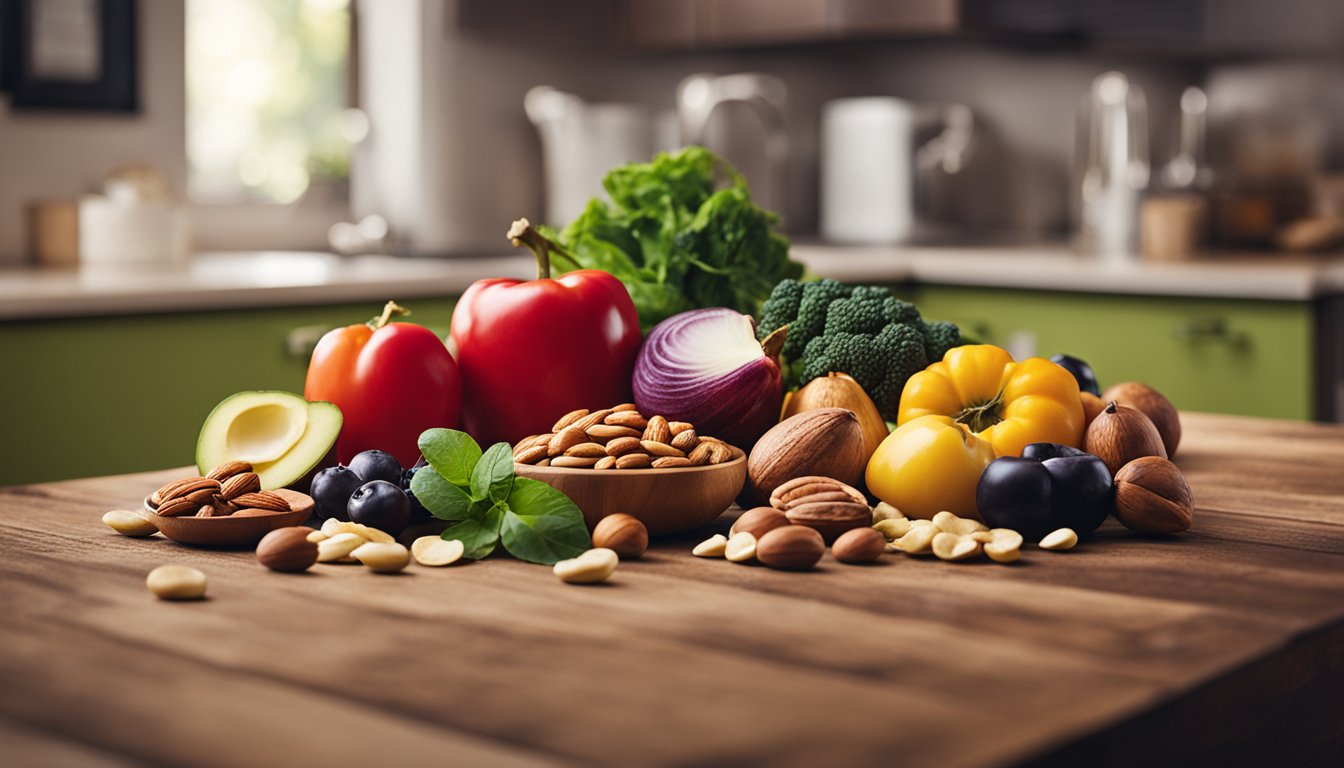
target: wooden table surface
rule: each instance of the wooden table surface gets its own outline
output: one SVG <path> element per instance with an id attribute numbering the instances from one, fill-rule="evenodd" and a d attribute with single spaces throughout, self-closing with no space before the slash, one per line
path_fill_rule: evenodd
<path id="1" fill-rule="evenodd" d="M 238 766 L 305 765 L 903 765 L 1289 763 L 1344 765 L 1344 427 L 1189 414 L 1179 460 L 1194 488 L 1197 510 L 1192 531 L 1166 540 L 1134 537 L 1108 521 L 1099 538 L 1065 554 L 1026 550 L 1020 565 L 961 564 L 891 555 L 872 567 L 842 566 L 827 557 L 815 573 L 788 573 L 689 556 L 700 534 L 657 543 L 643 560 L 623 564 L 610 584 L 590 587 L 565 586 L 545 568 L 505 559 L 383 577 L 358 566 L 322 566 L 298 576 L 267 572 L 248 553 L 191 550 L 162 539 L 132 540 L 113 534 L 98 519 L 109 508 L 132 506 L 173 471 L 0 489 L 0 738 L 7 765 L 119 765 L 144 763 Z M 144 588 L 145 573 L 164 562 L 194 564 L 210 576 L 210 598 L 198 603 L 157 602 Z"/>

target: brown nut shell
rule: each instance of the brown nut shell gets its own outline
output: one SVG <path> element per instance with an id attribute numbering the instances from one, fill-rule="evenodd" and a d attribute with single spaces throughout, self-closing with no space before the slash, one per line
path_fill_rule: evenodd
<path id="1" fill-rule="evenodd" d="M 864 454 L 863 429 L 853 411 L 840 408 L 817 408 L 789 417 L 766 432 L 752 449 L 747 462 L 748 479 L 745 491 L 752 501 L 763 503 L 770 498 L 775 489 L 789 480 L 803 476 L 820 476 L 832 478 L 850 486 L 858 484 L 869 458 Z"/>
<path id="2" fill-rule="evenodd" d="M 1121 404 L 1130 406 L 1144 413 L 1152 422 L 1160 435 L 1168 458 L 1175 458 L 1182 434 L 1182 430 L 1179 414 L 1173 403 L 1152 386 L 1139 382 L 1123 382 L 1107 388 L 1101 398 L 1103 402 L 1117 401 Z"/>
<path id="3" fill-rule="evenodd" d="M 1137 409 L 1110 401 L 1096 417 L 1088 428 L 1085 435 L 1085 449 L 1102 459 L 1113 475 L 1126 464 L 1136 459 L 1147 456 L 1167 457 L 1160 434 L 1147 416 Z"/>
<path id="4" fill-rule="evenodd" d="M 1149 534 L 1166 534 L 1182 532 L 1190 528 L 1193 515 L 1193 496 L 1187 480 L 1178 467 L 1168 460 L 1158 457 L 1143 457 L 1130 462 L 1120 469 L 1115 478 L 1115 517 L 1124 525 L 1135 532 Z"/>
<path id="5" fill-rule="evenodd" d="M 860 564 L 872 562 L 880 558 L 885 551 L 887 540 L 881 532 L 870 527 L 852 529 L 840 535 L 832 545 L 832 555 L 837 561 L 848 564 Z"/>
<path id="6" fill-rule="evenodd" d="M 743 512 L 733 524 L 729 534 L 744 531 L 751 533 L 759 539 L 767 532 L 779 527 L 790 525 L 790 521 L 785 514 L 771 507 L 762 507 L 751 508 Z"/>
<path id="7" fill-rule="evenodd" d="M 628 514 L 616 513 L 602 518 L 594 528 L 592 535 L 592 547 L 597 548 L 607 548 L 612 550 L 623 560 L 638 558 L 647 550 L 649 539 L 647 528 L 640 520 Z"/>
<path id="8" fill-rule="evenodd" d="M 794 525 L 787 525 L 767 531 L 757 542 L 756 557 L 759 562 L 771 568 L 785 570 L 805 570 L 814 566 L 825 552 L 825 544 L 821 535 L 812 528 Z"/>
<path id="9" fill-rule="evenodd" d="M 832 541 L 847 531 L 861 527 L 871 527 L 871 509 L 865 504 L 859 504 L 852 502 L 818 502 L 793 506 L 785 513 L 792 524 L 806 526 L 815 529 L 828 541 Z"/>
<path id="10" fill-rule="evenodd" d="M 318 555 L 318 544 L 307 538 L 314 530 L 305 526 L 295 526 L 276 529 L 266 534 L 257 546 L 256 557 L 260 564 L 272 570 L 283 572 L 300 572 L 306 570 L 316 562 Z"/>

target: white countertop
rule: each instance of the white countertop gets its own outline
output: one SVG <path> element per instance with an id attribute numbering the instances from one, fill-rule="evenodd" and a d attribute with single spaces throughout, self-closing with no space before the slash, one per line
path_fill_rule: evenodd
<path id="1" fill-rule="evenodd" d="M 531 256 L 514 252 L 491 257 L 439 259 L 368 256 L 347 258 L 312 252 L 203 253 L 179 268 L 45 270 L 19 269 L 0 271 L 0 320 L 43 317 L 69 317 L 408 299 L 459 294 L 476 280 L 488 277 L 531 278 L 535 273 Z M 1325 295 L 1344 293 L 1344 256 L 1293 256 L 1270 254 L 1223 256 L 1182 263 L 1135 262 L 1115 264 L 1077 256 L 1062 247 L 845 247 L 797 244 L 791 253 L 816 274 L 851 282 L 892 283 L 902 282 L 1145 295 L 1215 297 L 1302 301 Z"/>

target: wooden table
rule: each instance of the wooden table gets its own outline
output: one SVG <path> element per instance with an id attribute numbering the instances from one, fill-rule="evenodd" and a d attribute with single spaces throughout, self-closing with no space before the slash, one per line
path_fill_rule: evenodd
<path id="1" fill-rule="evenodd" d="M 1169 539 L 1138 539 L 1109 522 L 1097 540 L 1065 554 L 1028 550 L 1019 565 L 956 564 L 893 555 L 870 567 L 842 566 L 827 558 L 815 573 L 786 573 L 689 556 L 698 535 L 658 543 L 642 561 L 624 564 L 609 585 L 575 588 L 558 582 L 548 569 L 505 559 L 388 577 L 354 566 L 321 566 L 299 577 L 266 572 L 246 553 L 190 550 L 161 539 L 127 540 L 101 526 L 102 511 L 132 505 L 171 471 L 0 490 L 0 736 L 6 765 L 159 763 L 234 766 L 309 765 L 914 765 L 1246 763 L 1344 763 L 1344 428 L 1189 414 L 1179 461 L 1194 487 L 1198 511 L 1190 533 Z M 146 571 L 168 562 L 193 564 L 211 577 L 210 599 L 197 603 L 159 603 L 143 587 Z"/>

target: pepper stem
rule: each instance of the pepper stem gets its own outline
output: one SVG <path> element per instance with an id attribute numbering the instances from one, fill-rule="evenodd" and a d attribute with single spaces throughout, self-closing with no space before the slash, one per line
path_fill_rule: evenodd
<path id="1" fill-rule="evenodd" d="M 532 251 L 537 261 L 538 279 L 549 279 L 551 272 L 551 252 L 566 259 L 577 267 L 577 261 L 565 249 L 536 230 L 525 217 L 513 222 L 507 234 L 509 241 L 516 247 L 527 247 Z"/>
<path id="2" fill-rule="evenodd" d="M 383 327 L 395 317 L 406 316 L 411 314 L 410 310 L 400 306 L 394 301 L 388 301 L 385 306 L 380 316 L 374 318 L 367 323 L 372 329 L 377 330 Z"/>
<path id="3" fill-rule="evenodd" d="M 978 433 L 998 423 L 1003 420 L 999 412 L 1004 392 L 1000 391 L 989 401 L 965 407 L 955 416 L 954 421 L 968 426 L 972 432 Z"/>

